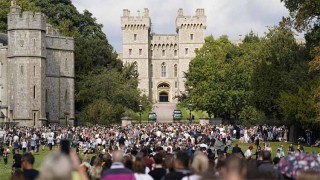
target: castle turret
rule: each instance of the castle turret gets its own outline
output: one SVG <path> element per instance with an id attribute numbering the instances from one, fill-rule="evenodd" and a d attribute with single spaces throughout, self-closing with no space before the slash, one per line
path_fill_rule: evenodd
<path id="1" fill-rule="evenodd" d="M 150 38 L 151 21 L 149 15 L 149 11 L 146 7 L 143 13 L 141 16 L 139 10 L 137 16 L 130 15 L 130 11 L 127 9 L 123 9 L 123 15 L 121 18 L 121 26 L 123 37 L 123 50 L 122 59 L 124 63 L 135 63 L 136 67 L 135 67 L 137 72 L 139 76 L 139 87 L 145 95 L 149 95 L 149 88 L 145 88 L 149 86 L 149 69 L 150 65 L 149 58 L 149 44 Z"/>
<path id="2" fill-rule="evenodd" d="M 13 117 L 13 121 L 19 121 L 20 125 L 37 126 L 41 126 L 42 122 L 46 120 L 45 108 L 45 99 L 44 86 L 46 62 L 46 47 L 45 43 L 46 25 L 46 19 L 45 14 L 29 12 L 30 11 L 21 12 L 21 8 L 17 5 L 15 1 L 12 1 L 11 7 L 8 16 L 8 68 L 9 66 L 8 85 L 8 103 L 10 111 L 10 116 Z"/>
<path id="3" fill-rule="evenodd" d="M 178 42 L 179 46 L 179 64 L 180 66 L 179 77 L 184 77 L 183 72 L 187 72 L 188 70 L 188 65 L 191 60 L 195 57 L 195 51 L 196 49 L 200 49 L 204 43 L 205 35 L 205 31 L 207 24 L 207 18 L 205 14 L 204 9 L 197 9 L 195 15 L 196 16 L 184 16 L 183 14 L 183 10 L 179 8 L 178 13 L 176 20 L 176 30 L 179 38 Z M 179 87 L 180 89 L 184 89 L 184 83 L 179 83 Z M 182 82 L 185 80 L 184 79 L 180 81 Z"/>

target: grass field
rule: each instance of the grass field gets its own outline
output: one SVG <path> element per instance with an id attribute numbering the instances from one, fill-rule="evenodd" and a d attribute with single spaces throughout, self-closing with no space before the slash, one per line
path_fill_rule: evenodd
<path id="1" fill-rule="evenodd" d="M 10 179 L 11 175 L 12 158 L 12 154 L 10 153 L 8 160 L 8 163 L 7 168 L 5 168 L 3 159 L 1 157 L 0 166 L 0 179 L 2 180 L 6 180 Z M 39 170 L 42 159 L 46 156 L 54 152 L 54 150 L 50 151 L 46 146 L 45 151 L 41 151 L 37 153 L 34 154 L 35 158 L 35 163 L 34 167 Z M 289 147 L 290 142 L 270 142 L 270 144 L 272 148 L 272 157 L 275 157 L 278 145 L 281 144 L 283 145 L 284 150 L 287 156 L 288 145 Z M 305 152 L 312 153 L 312 152 L 316 153 L 320 153 L 320 148 L 314 147 L 304 147 L 305 151 Z M 239 142 L 239 147 L 241 147 L 242 151 L 245 152 L 249 146 L 251 144 L 240 144 Z M 256 151 L 256 147 L 254 145 L 254 148 L 252 152 L 254 152 Z M 295 143 L 294 146 L 295 150 L 297 147 L 297 146 Z M 237 142 L 233 142 L 233 146 L 235 143 Z"/>

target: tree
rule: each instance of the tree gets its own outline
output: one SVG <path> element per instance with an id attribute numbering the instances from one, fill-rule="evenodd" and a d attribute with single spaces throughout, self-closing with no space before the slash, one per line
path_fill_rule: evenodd
<path id="1" fill-rule="evenodd" d="M 297 92 L 300 86 L 304 82 L 310 80 L 308 73 L 308 61 L 304 59 L 306 54 L 304 48 L 296 43 L 292 30 L 284 24 L 280 23 L 279 27 L 274 27 L 270 29 L 265 38 L 263 38 L 262 42 L 264 50 L 260 52 L 260 60 L 253 74 L 252 81 L 254 96 L 254 102 L 256 107 L 264 112 L 269 119 L 281 120 L 285 117 L 280 106 L 281 101 L 280 97 L 282 92 L 293 93 Z"/>
<path id="2" fill-rule="evenodd" d="M 196 57 L 190 62 L 189 71 L 186 75 L 187 81 L 186 86 L 188 93 L 185 103 L 192 103 L 195 109 L 201 110 L 205 110 L 209 115 L 213 114 L 218 117 L 222 117 L 226 119 L 233 117 L 237 120 L 242 109 L 249 104 L 252 93 L 249 89 L 250 85 L 249 79 L 252 66 L 244 59 L 239 58 L 242 52 L 239 47 L 236 46 L 231 43 L 225 35 L 216 40 L 211 35 L 205 39 L 205 43 L 201 49 L 196 52 Z"/>

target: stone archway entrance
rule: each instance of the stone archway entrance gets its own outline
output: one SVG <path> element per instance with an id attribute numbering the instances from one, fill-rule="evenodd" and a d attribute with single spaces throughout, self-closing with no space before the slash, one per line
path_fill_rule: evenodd
<path id="1" fill-rule="evenodd" d="M 159 102 L 169 102 L 169 100 L 168 93 L 166 92 L 160 92 L 159 95 Z"/>
<path id="2" fill-rule="evenodd" d="M 161 102 L 169 102 L 169 98 L 170 86 L 168 83 L 160 83 L 157 88 L 158 88 L 158 101 Z"/>

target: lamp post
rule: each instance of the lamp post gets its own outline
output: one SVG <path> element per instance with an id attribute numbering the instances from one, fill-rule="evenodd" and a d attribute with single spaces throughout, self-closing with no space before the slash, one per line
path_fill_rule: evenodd
<path id="1" fill-rule="evenodd" d="M 143 105 L 139 104 L 139 124 L 141 124 L 141 116 L 142 110 L 142 106 Z"/>
<path id="2" fill-rule="evenodd" d="M 192 113 L 191 115 L 192 109 L 192 104 L 188 104 L 188 108 L 190 113 L 190 115 L 189 119 L 190 117 L 189 122 L 191 125 L 192 121 Z"/>

